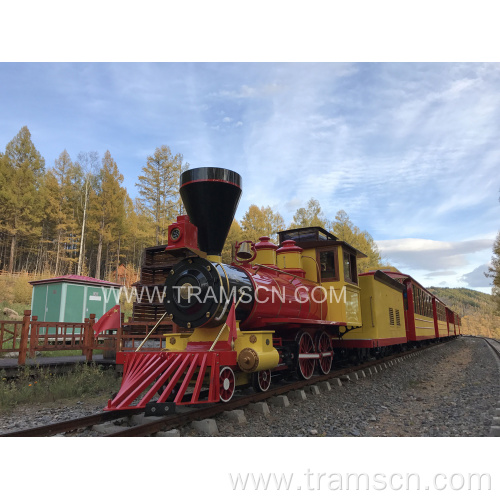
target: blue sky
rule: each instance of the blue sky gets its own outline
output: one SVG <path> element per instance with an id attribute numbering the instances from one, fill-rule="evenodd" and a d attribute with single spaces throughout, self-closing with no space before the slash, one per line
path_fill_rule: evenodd
<path id="1" fill-rule="evenodd" d="M 137 195 L 135 183 L 147 156 L 164 143 L 175 153 L 182 153 L 191 167 L 216 166 L 235 170 L 243 176 L 244 190 L 237 215 L 240 219 L 250 204 L 269 205 L 290 222 L 295 210 L 313 197 L 318 199 L 326 215 L 332 219 L 343 208 L 357 226 L 370 232 L 386 259 L 427 286 L 465 286 L 489 292 L 488 281 L 482 274 L 491 257 L 492 244 L 500 225 L 500 140 L 500 64 L 421 63 L 393 64 L 363 63 L 115 63 L 72 64 L 54 63 L 1 63 L 0 68 L 0 148 L 4 148 L 24 124 L 29 127 L 34 142 L 49 167 L 65 148 L 74 160 L 80 151 L 96 150 L 102 155 L 108 148 L 125 177 L 125 186 L 132 197 Z"/>

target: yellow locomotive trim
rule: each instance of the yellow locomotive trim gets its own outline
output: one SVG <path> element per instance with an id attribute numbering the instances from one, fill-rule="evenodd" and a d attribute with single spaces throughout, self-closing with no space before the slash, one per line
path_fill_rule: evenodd
<path id="1" fill-rule="evenodd" d="M 246 350 L 250 350 L 254 352 L 256 356 L 256 364 L 248 372 L 260 371 L 275 368 L 279 362 L 279 354 L 273 345 L 273 340 L 274 330 L 241 331 L 239 327 L 240 322 L 237 320 L 237 337 L 234 343 L 234 349 L 238 360 L 242 351 Z M 204 342 L 214 342 L 222 327 L 218 326 L 217 327 L 207 328 L 200 327 L 195 329 L 189 338 L 189 343 Z M 228 342 L 229 336 L 229 328 L 225 327 L 217 342 Z"/>
<path id="2" fill-rule="evenodd" d="M 184 351 L 191 336 L 191 333 L 170 333 L 162 335 L 165 337 L 165 347 L 160 350 L 162 351 Z"/>

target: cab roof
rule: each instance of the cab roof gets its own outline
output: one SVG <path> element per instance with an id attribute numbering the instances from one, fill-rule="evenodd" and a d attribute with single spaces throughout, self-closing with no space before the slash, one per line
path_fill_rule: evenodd
<path id="1" fill-rule="evenodd" d="M 366 258 L 367 255 L 343 241 L 340 241 L 338 237 L 337 237 L 320 226 L 314 226 L 310 227 L 306 227 L 286 230 L 278 232 L 280 246 L 285 240 L 293 240 L 300 248 L 317 248 L 327 246 L 334 244 L 343 246 L 350 250 L 355 254 L 357 258 Z"/>

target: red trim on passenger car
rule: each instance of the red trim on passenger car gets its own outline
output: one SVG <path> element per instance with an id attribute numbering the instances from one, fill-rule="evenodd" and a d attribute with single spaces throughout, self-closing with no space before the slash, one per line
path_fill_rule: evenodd
<path id="1" fill-rule="evenodd" d="M 407 337 L 399 337 L 397 338 L 371 339 L 356 339 L 332 338 L 332 343 L 334 347 L 361 348 L 373 348 L 391 345 L 403 344 L 407 342 Z"/>

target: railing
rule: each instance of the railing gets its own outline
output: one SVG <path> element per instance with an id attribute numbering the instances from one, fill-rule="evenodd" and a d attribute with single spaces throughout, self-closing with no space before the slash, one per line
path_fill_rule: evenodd
<path id="1" fill-rule="evenodd" d="M 0 353 L 18 352 L 18 365 L 24 365 L 28 356 L 34 359 L 36 352 L 81 350 L 87 361 L 92 361 L 93 350 L 110 351 L 115 351 L 120 342 L 116 341 L 122 333 L 120 328 L 115 336 L 104 332 L 95 337 L 93 327 L 95 320 L 94 313 L 82 323 L 39 322 L 37 316 L 31 317 L 31 310 L 25 310 L 22 321 L 0 321 Z"/>
<path id="2" fill-rule="evenodd" d="M 0 323 L 0 352 L 16 352 L 19 350 L 20 342 L 21 332 L 23 321 L 1 320 Z"/>
<path id="3" fill-rule="evenodd" d="M 0 321 L 0 354 L 18 352 L 18 365 L 25 365 L 27 357 L 34 358 L 37 352 L 70 351 L 81 350 L 87 361 L 92 361 L 93 353 L 97 350 L 105 352 L 105 357 L 109 354 L 109 359 L 113 359 L 115 351 L 134 351 L 148 334 L 153 325 L 147 322 L 131 322 L 124 324 L 122 315 L 122 327 L 117 329 L 116 333 L 102 332 L 96 336 L 93 327 L 96 315 L 92 314 L 82 323 L 68 323 L 39 321 L 37 316 L 31 317 L 31 310 L 25 310 L 22 321 Z M 189 335 L 189 331 L 182 330 L 169 320 L 165 320 L 159 326 L 157 333 L 150 336 L 141 350 L 148 351 L 155 351 L 167 348 L 165 333 L 176 333 Z"/>
<path id="4" fill-rule="evenodd" d="M 5 270 L 0 270 L 0 276 L 5 276 L 15 278 L 23 277 L 27 277 L 30 280 L 35 280 L 42 277 L 46 275 L 47 274 L 39 273 L 37 274 L 33 273 L 29 273 L 25 271 L 13 272 L 11 273 Z"/>
<path id="5" fill-rule="evenodd" d="M 36 351 L 73 350 L 81 348 L 85 343 L 85 338 L 87 323 L 68 323 L 46 322 L 38 322 L 35 315 L 30 322 L 30 334 L 29 338 L 30 350 L 30 356 L 32 357 Z"/>

